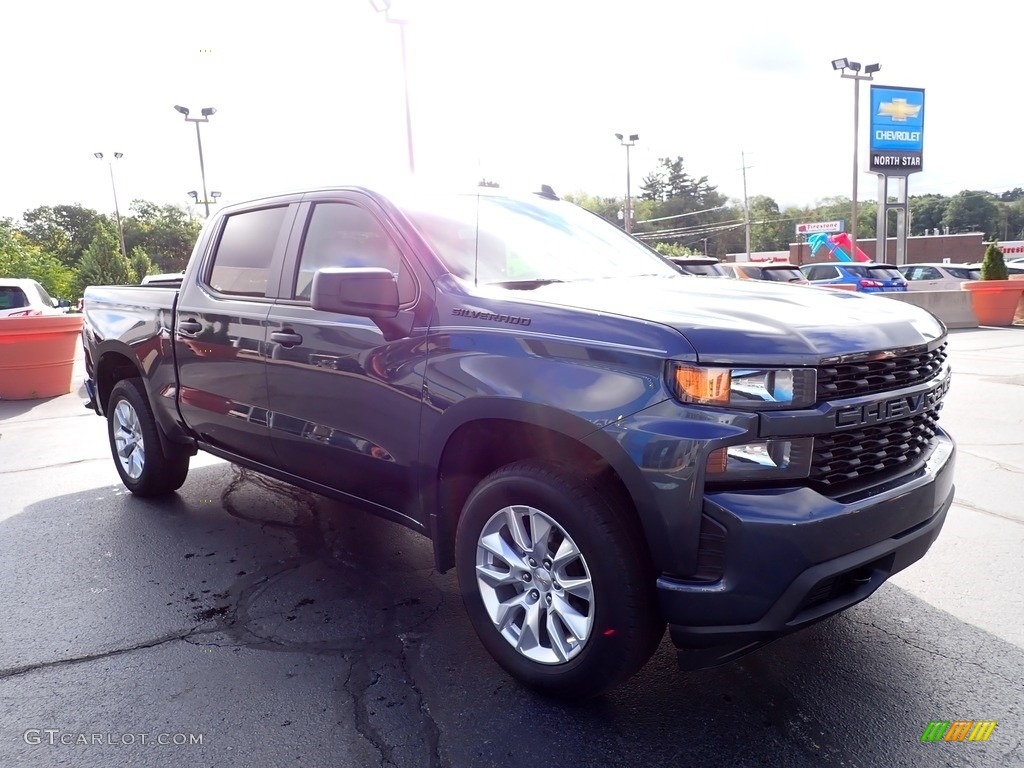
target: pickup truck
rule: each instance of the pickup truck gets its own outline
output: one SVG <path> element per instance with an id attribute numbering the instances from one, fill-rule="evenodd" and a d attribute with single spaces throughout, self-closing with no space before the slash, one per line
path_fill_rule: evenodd
<path id="1" fill-rule="evenodd" d="M 595 696 L 626 680 L 646 663 L 668 630 L 684 670 L 719 665 L 854 605 L 925 554 L 940 531 L 953 498 L 954 441 L 936 423 L 950 381 L 945 328 L 930 313 L 899 302 L 802 286 L 686 276 L 641 242 L 544 188 L 537 194 L 395 192 L 345 186 L 272 197 L 221 209 L 204 226 L 179 287 L 88 287 L 83 334 L 91 408 L 106 418 L 113 461 L 126 487 L 139 497 L 173 493 L 185 482 L 190 458 L 199 449 L 275 478 L 374 512 L 431 538 L 438 572 L 455 569 L 468 616 L 483 645 L 511 676 L 536 689 L 569 699 Z"/>

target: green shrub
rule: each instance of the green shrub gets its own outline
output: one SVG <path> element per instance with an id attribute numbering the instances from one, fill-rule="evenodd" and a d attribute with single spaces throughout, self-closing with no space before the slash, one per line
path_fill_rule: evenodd
<path id="1" fill-rule="evenodd" d="M 1002 251 L 997 246 L 994 241 L 987 246 L 981 268 L 981 280 L 1008 280 L 1008 270 L 1005 263 Z"/>

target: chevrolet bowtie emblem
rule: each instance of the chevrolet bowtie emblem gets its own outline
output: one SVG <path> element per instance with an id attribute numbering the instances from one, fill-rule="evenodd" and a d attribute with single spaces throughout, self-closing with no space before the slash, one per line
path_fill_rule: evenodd
<path id="1" fill-rule="evenodd" d="M 895 122 L 904 122 L 909 118 L 916 118 L 920 110 L 922 105 L 916 105 L 908 104 L 906 99 L 900 98 L 894 98 L 889 102 L 884 102 L 879 105 L 879 116 L 888 116 Z"/>

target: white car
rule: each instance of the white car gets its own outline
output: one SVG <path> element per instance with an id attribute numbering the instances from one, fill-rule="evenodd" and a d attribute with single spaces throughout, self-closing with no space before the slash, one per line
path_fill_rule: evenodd
<path id="1" fill-rule="evenodd" d="M 980 280 L 980 270 L 973 265 L 942 263 L 921 263 L 902 265 L 897 268 L 908 282 L 908 290 L 921 291 L 960 290 L 960 283 L 968 280 Z"/>
<path id="2" fill-rule="evenodd" d="M 0 278 L 0 317 L 21 317 L 43 315 L 55 315 L 67 312 L 70 304 L 67 300 L 58 300 L 51 298 L 44 288 L 37 281 L 28 279 Z"/>

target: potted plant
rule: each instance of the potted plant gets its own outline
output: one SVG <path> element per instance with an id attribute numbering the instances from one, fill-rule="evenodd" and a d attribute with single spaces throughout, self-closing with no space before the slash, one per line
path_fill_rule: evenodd
<path id="1" fill-rule="evenodd" d="M 976 281 L 963 281 L 960 288 L 972 292 L 972 308 L 980 326 L 1009 326 L 1013 324 L 1015 311 L 1024 291 L 1024 282 L 1010 280 L 1002 252 L 993 240 L 987 247 L 981 269 L 981 279 Z"/>
<path id="2" fill-rule="evenodd" d="M 54 314 L 34 316 L 0 318 L 0 400 L 15 400 L 44 398 L 67 394 L 71 389 L 76 351 L 80 343 L 83 315 Z"/>

